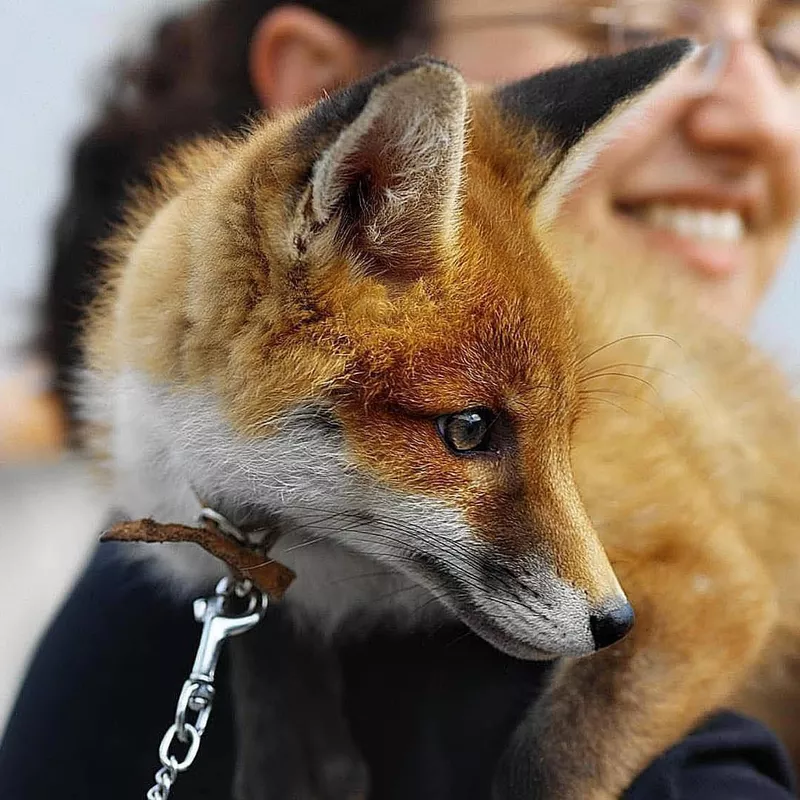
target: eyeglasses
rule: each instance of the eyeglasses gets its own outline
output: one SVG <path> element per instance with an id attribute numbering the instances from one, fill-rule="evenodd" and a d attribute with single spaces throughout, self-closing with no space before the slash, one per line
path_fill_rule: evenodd
<path id="1" fill-rule="evenodd" d="M 442 21 L 445 30 L 479 30 L 487 27 L 528 25 L 540 27 L 555 27 L 572 36 L 592 54 L 614 54 L 673 38 L 686 37 L 708 46 L 703 64 L 704 77 L 715 80 L 727 63 L 732 42 L 749 37 L 729 30 L 720 10 L 709 5 L 680 0 L 620 0 L 614 4 L 575 6 L 530 13 L 478 14 Z M 791 90 L 800 92 L 800 4 L 787 0 L 767 6 L 752 35 L 767 55 L 781 81 Z"/>

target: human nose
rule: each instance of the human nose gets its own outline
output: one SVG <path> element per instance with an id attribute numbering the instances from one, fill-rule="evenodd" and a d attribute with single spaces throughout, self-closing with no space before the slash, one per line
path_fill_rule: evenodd
<path id="1" fill-rule="evenodd" d="M 693 145 L 704 150 L 720 152 L 747 158 L 777 156 L 793 153 L 800 148 L 800 126 L 798 122 L 799 103 L 797 95 L 786 88 L 777 75 L 765 52 L 753 41 L 741 38 L 729 42 L 725 60 L 714 83 L 693 103 L 686 119 L 686 131 Z"/>

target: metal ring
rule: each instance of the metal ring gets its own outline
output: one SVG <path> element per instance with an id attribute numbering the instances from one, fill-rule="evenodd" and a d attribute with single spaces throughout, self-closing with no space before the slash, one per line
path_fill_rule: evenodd
<path id="1" fill-rule="evenodd" d="M 194 726 L 198 734 L 202 735 L 207 725 L 210 715 L 215 691 L 213 685 L 203 682 L 189 680 L 184 683 L 176 709 L 175 724 L 179 741 L 185 744 L 190 740 L 185 731 L 192 726 L 186 719 L 187 711 L 196 714 Z"/>
<path id="2" fill-rule="evenodd" d="M 250 579 L 246 578 L 235 581 L 233 585 L 233 593 L 237 598 L 242 599 L 246 597 L 252 593 L 254 589 L 254 584 Z"/>
<path id="3" fill-rule="evenodd" d="M 160 786 L 163 791 L 167 793 L 172 789 L 177 777 L 177 771 L 171 766 L 162 766 L 155 775 L 155 779 L 158 786 Z"/>
<path id="4" fill-rule="evenodd" d="M 199 750 L 200 742 L 200 735 L 196 729 L 191 725 L 187 724 L 184 729 L 189 732 L 191 741 L 189 745 L 188 751 L 182 761 L 178 761 L 175 756 L 169 754 L 169 750 L 173 743 L 178 731 L 177 727 L 174 723 L 167 731 L 164 736 L 159 747 L 159 757 L 162 764 L 166 767 L 170 767 L 177 772 L 183 772 L 192 764 L 196 757 Z"/>
<path id="5" fill-rule="evenodd" d="M 244 536 L 240 529 L 228 520 L 225 516 L 213 509 L 208 507 L 204 507 L 199 514 L 199 518 L 201 522 L 209 521 L 216 525 L 221 531 L 239 541 L 244 541 Z"/>
<path id="6" fill-rule="evenodd" d="M 238 594 L 234 588 L 242 582 L 238 581 L 231 577 L 224 577 L 218 583 L 215 589 L 216 596 L 223 596 L 234 594 L 240 599 L 247 599 L 247 608 L 237 614 L 230 614 L 226 616 L 232 619 L 244 617 L 254 613 L 261 615 L 266 611 L 269 603 L 269 599 L 267 595 L 256 588 L 249 579 L 245 579 L 245 583 L 249 583 L 250 587 L 249 592 L 245 594 Z"/>

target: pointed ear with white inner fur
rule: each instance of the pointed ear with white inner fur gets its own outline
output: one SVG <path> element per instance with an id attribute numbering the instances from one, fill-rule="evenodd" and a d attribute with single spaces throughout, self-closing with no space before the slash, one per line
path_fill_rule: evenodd
<path id="1" fill-rule="evenodd" d="M 557 216 L 566 197 L 577 188 L 593 166 L 599 154 L 622 135 L 635 135 L 636 121 L 644 118 L 662 93 L 675 90 L 664 79 L 689 58 L 695 57 L 700 49 L 688 40 L 674 40 L 663 44 L 631 51 L 618 56 L 598 58 L 551 70 L 500 88 L 493 95 L 501 110 L 519 124 L 537 134 L 533 139 L 542 152 L 532 154 L 532 162 L 537 168 L 532 188 L 535 223 L 539 228 L 547 228 Z"/>
<path id="2" fill-rule="evenodd" d="M 301 136 L 316 138 L 332 127 L 340 131 L 314 163 L 303 210 L 312 231 L 335 226 L 337 242 L 357 253 L 363 270 L 394 282 L 420 276 L 433 253 L 447 244 L 456 231 L 462 176 L 467 105 L 467 87 L 456 69 L 434 60 L 423 59 L 403 65 L 395 66 L 317 105 L 302 125 Z"/>

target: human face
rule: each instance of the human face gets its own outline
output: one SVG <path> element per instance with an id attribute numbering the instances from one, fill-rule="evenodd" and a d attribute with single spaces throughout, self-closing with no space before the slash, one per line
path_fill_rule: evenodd
<path id="1" fill-rule="evenodd" d="M 685 87 L 660 100 L 647 116 L 647 123 L 616 141 L 601 156 L 591 177 L 569 197 L 556 229 L 560 242 L 578 244 L 601 262 L 620 269 L 633 260 L 646 260 L 658 269 L 682 271 L 693 283 L 701 307 L 727 324 L 745 326 L 786 251 L 800 208 L 800 90 L 787 84 L 757 37 L 759 25 L 789 17 L 800 25 L 800 2 L 789 0 L 702 0 L 694 5 L 709 16 L 728 41 L 726 56 L 713 80 Z M 436 54 L 460 67 L 468 79 L 478 82 L 497 82 L 517 78 L 557 64 L 597 53 L 593 41 L 573 26 L 526 22 L 498 24 L 499 15 L 519 16 L 535 12 L 603 5 L 594 0 L 493 0 L 488 24 L 462 24 L 465 18 L 487 16 L 485 0 L 438 0 Z M 651 0 L 657 8 L 664 0 Z"/>

